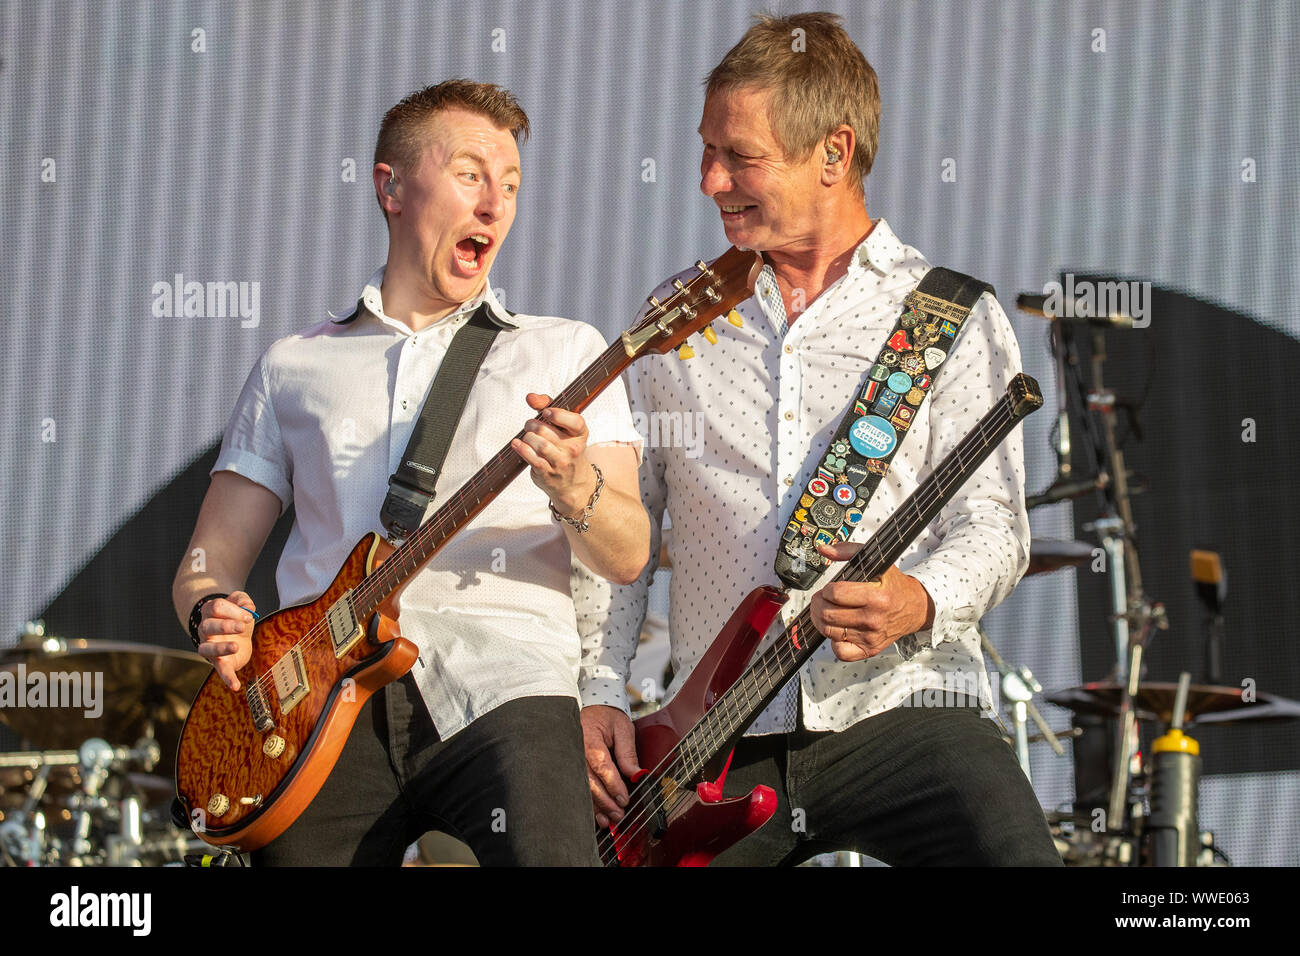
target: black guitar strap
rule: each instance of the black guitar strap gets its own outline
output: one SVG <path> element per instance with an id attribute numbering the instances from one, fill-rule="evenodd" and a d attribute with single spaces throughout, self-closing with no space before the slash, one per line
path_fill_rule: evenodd
<path id="1" fill-rule="evenodd" d="M 403 540 L 419 527 L 429 503 L 434 497 L 436 483 L 469 396 L 475 378 L 501 326 L 494 322 L 485 301 L 455 334 L 434 378 L 396 473 L 390 477 L 388 493 L 381 509 L 380 519 L 391 540 Z"/>
<path id="2" fill-rule="evenodd" d="M 961 326 L 983 292 L 993 292 L 992 285 L 945 268 L 932 268 L 905 299 L 903 311 L 831 441 L 785 525 L 773 570 L 787 587 L 802 590 L 811 587 L 829 563 L 815 548 L 846 540 L 863 517 L 867 504 L 882 480 L 955 341 Z"/>

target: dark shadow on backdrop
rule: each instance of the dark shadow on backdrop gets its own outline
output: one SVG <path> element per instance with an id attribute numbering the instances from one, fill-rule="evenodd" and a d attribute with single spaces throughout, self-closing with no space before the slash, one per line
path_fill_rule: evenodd
<path id="1" fill-rule="evenodd" d="M 104 639 L 192 649 L 191 640 L 176 618 L 171 599 L 171 585 L 194 528 L 200 506 L 209 484 L 209 475 L 221 443 L 216 442 L 128 520 L 43 612 L 34 616 L 45 619 L 47 633 L 68 637 Z M 278 605 L 274 579 L 276 566 L 292 525 L 292 507 L 276 523 L 252 571 L 246 588 L 260 610 L 274 610 Z"/>
<path id="2" fill-rule="evenodd" d="M 192 650 L 190 638 L 177 620 L 171 602 L 171 584 L 189 541 L 220 445 L 218 440 L 128 520 L 45 609 L 30 616 L 45 620 L 46 633 L 63 637 L 114 640 Z M 274 578 L 276 565 L 293 523 L 292 507 L 276 523 L 245 587 L 261 610 L 274 610 L 278 605 Z M 19 749 L 18 737 L 0 724 L 0 751 Z"/>

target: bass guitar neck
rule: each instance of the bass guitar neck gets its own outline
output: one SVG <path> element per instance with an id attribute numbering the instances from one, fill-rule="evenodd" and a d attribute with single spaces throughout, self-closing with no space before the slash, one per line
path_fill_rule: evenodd
<path id="1" fill-rule="evenodd" d="M 789 598 L 783 590 L 765 586 L 752 592 L 733 614 L 679 692 L 665 707 L 634 722 L 637 751 L 643 766 L 654 768 L 632 781 L 623 820 L 598 836 L 598 849 L 606 866 L 669 865 L 702 865 L 765 823 L 777 808 L 773 790 L 760 786 L 747 795 L 724 800 L 721 793 L 729 753 L 741 736 L 824 641 L 806 608 L 785 626 L 768 647 L 748 662 Z M 879 576 L 893 564 L 990 454 L 1022 419 L 1043 405 L 1037 382 L 1021 373 L 1014 378 L 1002 398 L 846 564 L 834 581 L 866 581 Z"/>

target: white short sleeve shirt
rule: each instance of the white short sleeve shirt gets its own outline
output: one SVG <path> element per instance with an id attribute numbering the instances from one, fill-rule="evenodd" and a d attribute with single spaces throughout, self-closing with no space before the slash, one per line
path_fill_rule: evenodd
<path id="1" fill-rule="evenodd" d="M 275 492 L 285 509 L 295 504 L 295 522 L 276 571 L 281 607 L 309 602 L 326 589 L 350 551 L 367 532 L 382 531 L 378 514 L 430 387 L 454 334 L 484 301 L 501 329 L 484 360 L 447 455 L 427 517 L 509 442 L 533 413 L 524 400 L 529 391 L 557 395 L 606 349 L 601 334 L 582 321 L 506 313 L 487 286 L 481 296 L 418 333 L 383 312 L 380 269 L 365 287 L 353 319 L 327 321 L 273 343 L 250 374 L 232 416 L 214 469 L 236 472 Z M 413 674 L 440 735 L 445 739 L 500 704 L 525 696 L 577 696 L 578 639 L 569 581 L 571 552 L 562 530 L 551 518 L 547 498 L 525 470 L 416 575 L 401 597 L 400 630 L 421 649 Z M 618 379 L 588 406 L 589 445 L 623 441 L 640 449 L 622 381 Z"/>

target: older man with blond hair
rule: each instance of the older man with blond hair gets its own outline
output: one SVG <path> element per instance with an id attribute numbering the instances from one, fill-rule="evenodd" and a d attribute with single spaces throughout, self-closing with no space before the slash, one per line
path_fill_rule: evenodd
<path id="1" fill-rule="evenodd" d="M 728 241 L 761 252 L 766 265 L 754 295 L 738 307 L 743 324 L 689 363 L 668 357 L 641 364 L 628 374 L 634 410 L 687 410 L 703 421 L 703 453 L 691 459 L 675 448 L 650 448 L 641 475 L 641 495 L 651 514 L 654 555 L 665 510 L 672 517 L 670 631 L 675 693 L 747 592 L 775 580 L 773 565 L 794 512 L 817 486 L 830 435 L 856 401 L 887 399 L 875 372 L 888 349 L 906 297 L 930 269 L 926 259 L 868 213 L 864 183 L 876 155 L 881 107 L 876 74 L 833 14 L 761 17 L 708 76 L 702 119 L 701 191 L 714 203 Z M 830 849 L 855 850 L 897 865 L 1060 865 L 1042 812 L 1008 745 L 980 711 L 993 703 L 974 624 L 1012 591 L 1028 564 L 1022 440 L 1013 434 L 949 501 L 898 561 L 874 582 L 832 582 L 834 563 L 809 591 L 794 591 L 781 616 L 787 622 L 809 606 L 816 629 L 829 638 L 736 745 L 723 796 L 737 796 L 762 783 L 776 789 L 776 817 L 717 859 L 722 864 L 793 864 Z M 1021 361 L 1014 333 L 994 296 L 984 292 L 954 335 L 944 369 L 930 371 L 910 353 L 888 377 L 891 407 L 907 406 L 886 476 L 864 502 L 850 540 L 817 547 L 822 556 L 840 561 L 854 553 L 1004 394 Z M 628 800 L 626 780 L 639 770 L 624 688 L 655 562 L 636 584 L 608 591 L 589 579 L 576 595 L 584 637 L 582 688 L 589 783 L 599 825 L 619 824 Z"/>

